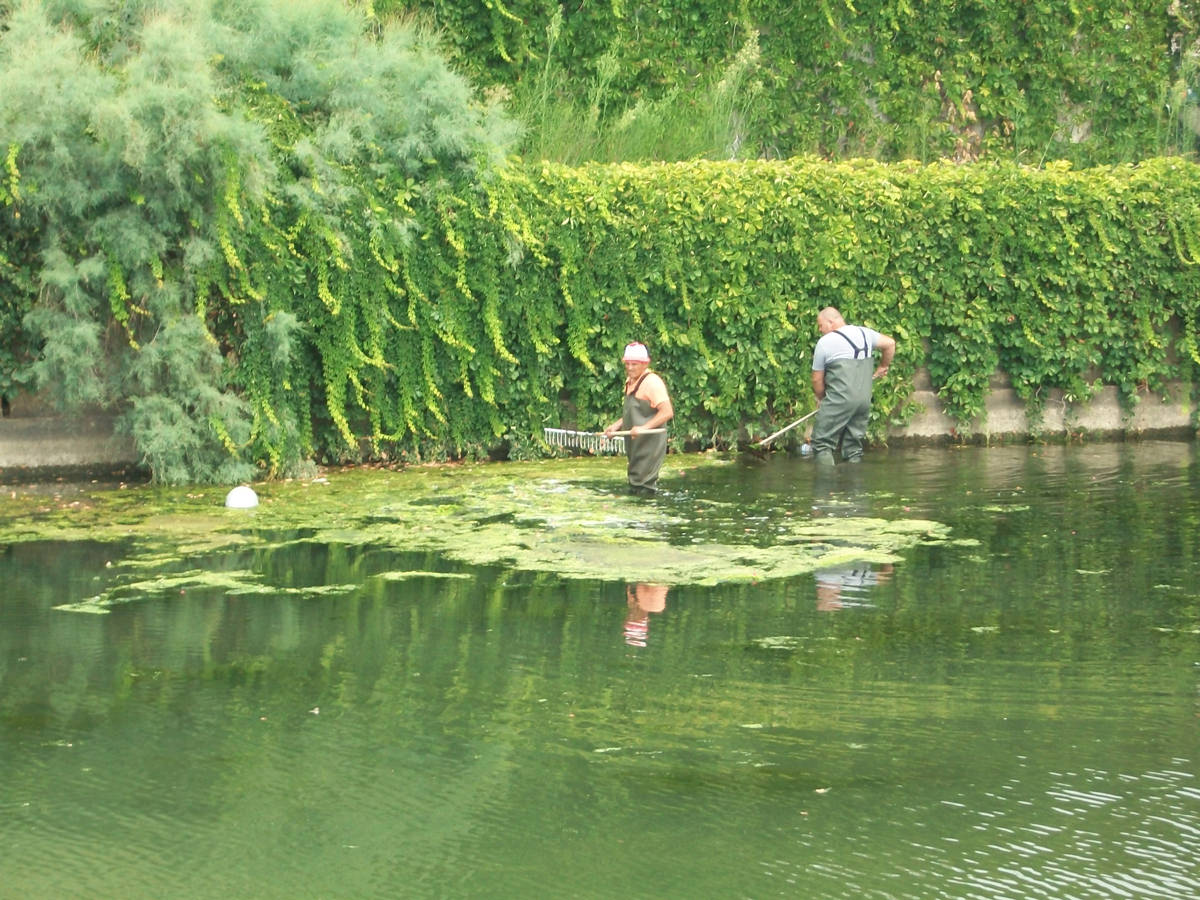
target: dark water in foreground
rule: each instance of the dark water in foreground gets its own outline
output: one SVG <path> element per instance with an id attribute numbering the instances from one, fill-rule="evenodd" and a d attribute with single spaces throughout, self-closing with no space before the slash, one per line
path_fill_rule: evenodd
<path id="1" fill-rule="evenodd" d="M 51 609 L 87 595 L 113 550 L 96 544 L 0 544 L 0 898 L 609 897 L 1083 898 L 1200 897 L 1200 466 L 1192 444 L 1151 444 L 877 452 L 829 491 L 806 459 L 752 460 L 699 473 L 656 503 L 734 502 L 767 531 L 774 514 L 921 517 L 950 524 L 953 537 L 977 543 L 918 546 L 891 567 L 859 565 L 775 583 L 657 589 L 457 566 L 429 557 L 399 560 L 377 551 L 318 546 L 213 555 L 211 565 L 263 570 L 276 585 L 363 584 L 360 591 L 333 596 L 228 597 L 219 588 L 117 607 L 105 617 Z M 453 571 L 468 577 L 385 582 L 364 575 L 393 568 Z"/>

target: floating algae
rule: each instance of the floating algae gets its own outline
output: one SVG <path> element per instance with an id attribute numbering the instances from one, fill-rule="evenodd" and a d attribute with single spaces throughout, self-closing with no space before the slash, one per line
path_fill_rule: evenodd
<path id="1" fill-rule="evenodd" d="M 473 576 L 467 573 L 442 572 L 411 570 L 409 571 L 397 571 L 380 573 L 373 577 L 386 581 L 403 581 L 426 578 L 435 579 L 455 579 L 470 580 Z"/>
<path id="2" fill-rule="evenodd" d="M 92 613 L 106 613 L 112 606 L 138 599 L 184 594 L 191 590 L 220 590 L 227 596 L 264 595 L 287 595 L 307 597 L 351 594 L 360 589 L 359 584 L 316 585 L 300 587 L 285 587 L 263 584 L 259 574 L 248 571 L 191 570 L 183 573 L 167 574 L 136 581 L 121 582 L 96 595 L 77 602 L 62 604 L 55 608 L 62 610 Z"/>
<path id="3" fill-rule="evenodd" d="M 225 510 L 222 489 L 137 488 L 91 492 L 84 503 L 58 509 L 0 502 L 0 543 L 50 539 L 110 542 L 123 554 L 113 562 L 117 572 L 138 571 L 138 580 L 117 581 L 82 605 L 92 612 L 136 598 L 157 596 L 190 585 L 222 589 L 231 594 L 256 592 L 291 593 L 294 589 L 270 586 L 253 572 L 173 572 L 185 558 L 190 569 L 226 552 L 280 548 L 303 543 L 377 550 L 430 552 L 454 562 L 550 573 L 566 579 L 645 581 L 704 585 L 786 578 L 851 561 L 891 563 L 916 544 L 948 542 L 950 529 L 936 521 L 851 515 L 774 517 L 767 532 L 762 509 L 723 506 L 721 500 L 689 495 L 684 489 L 660 498 L 634 498 L 623 492 L 624 462 L 610 459 L 577 459 L 548 462 L 459 465 L 398 470 L 358 469 L 332 471 L 319 481 L 257 484 L 261 504 L 252 510 Z M 690 470 L 725 463 L 719 457 L 679 455 L 669 459 L 678 484 Z M 722 505 L 722 529 L 714 532 L 703 513 Z M 385 580 L 451 575 L 416 572 L 375 575 Z"/>

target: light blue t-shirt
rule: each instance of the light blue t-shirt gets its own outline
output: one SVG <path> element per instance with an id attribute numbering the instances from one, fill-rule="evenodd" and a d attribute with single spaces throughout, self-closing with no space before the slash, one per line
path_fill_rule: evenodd
<path id="1" fill-rule="evenodd" d="M 814 349 L 812 371 L 824 371 L 828 363 L 842 359 L 854 359 L 858 349 L 858 358 L 862 358 L 865 350 L 865 357 L 870 359 L 881 334 L 874 330 L 863 326 L 845 325 L 840 328 L 823 335 L 818 341 Z"/>

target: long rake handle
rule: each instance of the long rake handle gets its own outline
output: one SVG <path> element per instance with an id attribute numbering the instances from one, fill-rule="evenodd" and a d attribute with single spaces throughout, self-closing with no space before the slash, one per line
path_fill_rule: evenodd
<path id="1" fill-rule="evenodd" d="M 638 434 L 652 434 L 665 432 L 668 429 L 660 428 L 643 429 L 638 432 Z M 612 432 L 606 436 L 613 437 L 632 435 L 632 431 L 626 430 Z M 596 434 L 604 435 L 604 432 L 599 432 Z"/>
<path id="2" fill-rule="evenodd" d="M 758 442 L 757 445 L 761 447 L 766 445 L 807 420 L 815 415 L 818 410 L 814 410 L 780 430 Z"/>

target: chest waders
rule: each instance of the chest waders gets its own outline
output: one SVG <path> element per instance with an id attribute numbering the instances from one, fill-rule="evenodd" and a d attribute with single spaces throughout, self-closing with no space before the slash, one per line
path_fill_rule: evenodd
<path id="1" fill-rule="evenodd" d="M 655 490 L 659 474 L 667 449 L 667 435 L 665 431 L 661 433 L 625 437 L 628 465 L 628 479 L 630 486 L 636 489 L 650 491 Z M 648 372 L 647 371 L 624 397 L 622 426 L 623 430 L 647 424 L 657 412 L 646 400 L 638 398 L 636 394 Z"/>
<path id="2" fill-rule="evenodd" d="M 832 465 L 840 442 L 842 458 L 848 462 L 861 462 L 870 411 L 874 365 L 867 336 L 862 332 L 863 345 L 859 347 L 842 330 L 836 333 L 849 343 L 854 352 L 854 359 L 839 359 L 828 362 L 825 369 L 825 394 L 815 419 L 811 443 L 817 464 Z"/>

